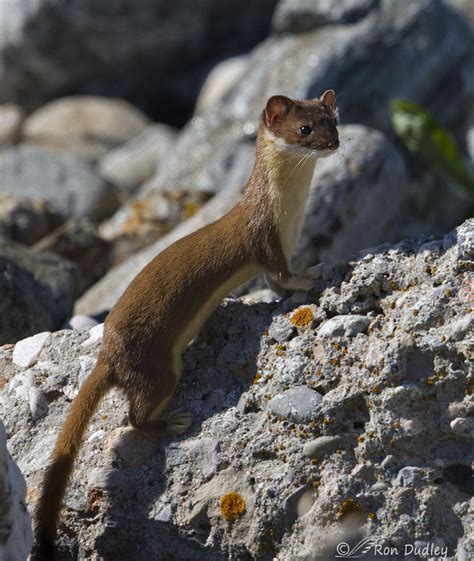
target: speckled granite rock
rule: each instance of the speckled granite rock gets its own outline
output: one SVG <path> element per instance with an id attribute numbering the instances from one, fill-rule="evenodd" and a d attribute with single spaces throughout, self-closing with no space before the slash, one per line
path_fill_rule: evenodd
<path id="1" fill-rule="evenodd" d="M 114 391 L 106 397 L 87 432 L 84 446 L 65 501 L 65 512 L 60 529 L 61 559 L 149 560 L 303 560 L 332 558 L 339 541 L 354 545 L 365 536 L 392 550 L 391 561 L 405 561 L 404 546 L 446 548 L 447 559 L 469 559 L 474 547 L 472 494 L 473 434 L 468 428 L 474 418 L 473 383 L 474 219 L 442 238 L 420 238 L 374 248 L 333 266 L 321 265 L 314 271 L 315 287 L 307 296 L 297 293 L 285 301 L 247 304 L 238 299 L 226 299 L 185 354 L 185 372 L 171 407 L 183 407 L 195 414 L 195 423 L 186 435 L 153 443 L 147 456 L 133 454 L 134 444 L 114 446 L 111 431 L 125 424 L 127 412 L 123 397 Z M 36 496 L 41 475 L 68 404 L 93 366 L 100 344 L 100 325 L 92 331 L 60 331 L 49 336 L 37 360 L 28 370 L 28 383 L 48 398 L 48 413 L 35 421 L 29 403 L 15 392 L 27 369 L 14 365 L 10 347 L 0 351 L 0 371 L 3 378 L 0 404 L 12 454 L 29 482 L 31 502 Z M 310 399 L 317 392 L 323 397 L 312 404 L 312 413 L 299 423 L 272 412 L 268 405 L 277 395 L 305 386 Z M 333 317 L 366 317 L 363 329 L 332 331 L 330 338 L 318 332 Z M 280 328 L 287 321 L 294 329 Z"/>

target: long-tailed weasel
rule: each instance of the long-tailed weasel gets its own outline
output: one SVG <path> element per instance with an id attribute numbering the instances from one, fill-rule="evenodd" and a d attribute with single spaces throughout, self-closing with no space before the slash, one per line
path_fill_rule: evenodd
<path id="1" fill-rule="evenodd" d="M 271 96 L 262 112 L 256 148 L 256 162 L 242 199 L 230 212 L 215 222 L 179 240 L 153 259 L 130 284 L 105 321 L 103 341 L 97 364 L 82 386 L 71 406 L 53 452 L 51 464 L 46 471 L 41 494 L 36 507 L 34 561 L 53 561 L 56 528 L 64 492 L 87 425 L 104 394 L 114 386 L 124 391 L 129 400 L 129 421 L 136 430 L 162 435 L 183 433 L 192 423 L 191 414 L 175 411 L 161 417 L 176 388 L 181 375 L 181 354 L 215 308 L 229 291 L 265 271 L 270 285 L 274 290 L 301 288 L 308 289 L 308 279 L 295 278 L 291 273 L 290 260 L 300 234 L 304 210 L 316 159 L 333 153 L 339 147 L 334 90 L 328 90 L 317 100 L 293 100 L 283 96 Z"/>

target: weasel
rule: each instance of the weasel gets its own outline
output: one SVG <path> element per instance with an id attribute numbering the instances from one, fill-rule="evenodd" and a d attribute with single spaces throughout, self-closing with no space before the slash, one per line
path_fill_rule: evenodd
<path id="1" fill-rule="evenodd" d="M 264 271 L 270 287 L 279 293 L 288 289 L 310 289 L 310 278 L 298 278 L 291 274 L 290 260 L 299 238 L 304 211 L 316 160 L 334 152 L 339 146 L 334 90 L 327 90 L 318 100 L 295 100 L 279 95 L 270 97 L 261 115 L 256 147 L 256 161 L 242 198 L 225 216 L 176 242 L 156 257 L 135 277 L 111 311 L 105 322 L 103 340 L 96 366 L 84 382 L 70 408 L 52 454 L 51 462 L 46 471 L 35 514 L 35 543 L 31 557 L 32 561 L 52 561 L 54 557 L 54 541 L 62 500 L 85 430 L 101 399 L 113 387 L 119 387 L 129 399 L 129 423 L 139 431 L 158 435 L 181 434 L 192 424 L 192 416 L 180 410 L 161 416 L 176 388 L 182 372 L 181 354 L 215 308 L 230 291 Z"/>

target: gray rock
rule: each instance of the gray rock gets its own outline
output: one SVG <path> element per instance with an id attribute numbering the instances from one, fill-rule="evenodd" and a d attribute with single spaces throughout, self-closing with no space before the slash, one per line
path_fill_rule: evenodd
<path id="1" fill-rule="evenodd" d="M 290 322 L 288 317 L 282 316 L 278 316 L 272 323 L 269 329 L 269 336 L 279 343 L 283 343 L 289 339 L 291 335 L 295 333 L 296 329 Z"/>
<path id="2" fill-rule="evenodd" d="M 307 485 L 303 485 L 297 489 L 289 496 L 284 500 L 283 507 L 287 527 L 291 528 L 296 519 L 305 514 L 310 510 L 315 500 L 313 490 Z"/>
<path id="3" fill-rule="evenodd" d="M 0 104 L 0 147 L 16 142 L 19 137 L 21 126 L 23 122 L 24 116 L 23 110 L 17 104 Z"/>
<path id="4" fill-rule="evenodd" d="M 176 138 L 176 131 L 165 125 L 150 125 L 137 136 L 125 144 L 108 152 L 100 161 L 99 168 L 101 174 L 119 188 L 123 197 L 128 197 L 141 184 L 151 178 L 160 162 L 164 162 L 168 152 L 175 142 Z"/>
<path id="5" fill-rule="evenodd" d="M 199 113 L 212 107 L 223 98 L 226 93 L 230 91 L 232 87 L 236 87 L 240 78 L 248 67 L 249 59 L 248 55 L 242 55 L 240 56 L 232 57 L 223 61 L 218 63 L 209 73 L 199 93 L 199 96 L 196 102 L 196 106 L 195 113 Z"/>
<path id="6" fill-rule="evenodd" d="M 315 2 L 311 0 L 281 0 L 273 16 L 272 26 L 274 31 L 278 33 L 301 33 L 325 25 L 331 24 L 354 23 L 367 15 L 368 13 L 379 5 L 380 0 L 340 0 L 337 2 L 331 2 L 331 0 L 319 0 Z"/>
<path id="7" fill-rule="evenodd" d="M 296 270 L 301 270 L 310 265 L 321 262 L 334 263 L 361 249 L 387 242 L 399 241 L 401 235 L 400 217 L 412 194 L 412 187 L 409 183 L 403 159 L 390 141 L 381 132 L 359 125 L 342 125 L 340 129 L 341 148 L 335 156 L 319 161 L 315 170 L 310 197 L 306 209 L 302 235 L 293 263 Z"/>
<path id="8" fill-rule="evenodd" d="M 317 409 L 320 404 L 322 397 L 319 393 L 305 386 L 296 386 L 272 398 L 268 404 L 268 409 L 273 413 L 297 423 L 308 423 L 317 414 Z"/>
<path id="9" fill-rule="evenodd" d="M 0 195 L 0 236 L 5 237 L 25 245 L 32 245 L 61 225 L 64 219 L 59 213 L 54 211 L 50 204 L 40 201 L 36 201 L 32 199 L 11 194 L 4 195 Z"/>
<path id="10" fill-rule="evenodd" d="M 410 466 L 406 466 L 399 471 L 397 477 L 397 481 L 400 485 L 405 487 L 412 485 L 421 478 L 425 477 L 425 472 L 422 468 Z"/>
<path id="11" fill-rule="evenodd" d="M 275 551 L 262 549 L 278 541 L 280 559 L 334 558 L 334 539 L 346 542 L 345 515 L 359 512 L 376 540 L 389 536 L 398 543 L 444 543 L 451 557 L 458 551 L 469 551 L 473 452 L 471 434 L 451 428 L 451 422 L 471 418 L 474 411 L 469 390 L 473 372 L 470 342 L 472 329 L 465 319 L 473 315 L 459 293 L 471 273 L 460 265 L 457 231 L 440 238 L 425 237 L 373 248 L 332 267 L 319 267 L 318 290 L 309 295 L 310 306 L 325 311 L 329 316 L 350 314 L 352 309 L 365 305 L 372 328 L 346 342 L 319 336 L 317 324 L 299 330 L 283 347 L 276 344 L 266 331 L 285 314 L 290 318 L 297 309 L 291 299 L 269 304 L 246 304 L 240 299 L 226 299 L 184 354 L 185 374 L 170 405 L 171 410 L 185 407 L 197 417 L 191 432 L 164 440 L 153 440 L 155 447 L 140 465 L 126 464 L 119 455 L 110 454 L 106 436 L 126 423 L 127 405 L 120 391 L 111 391 L 102 401 L 99 414 L 91 420 L 65 500 L 59 538 L 70 558 L 80 549 L 86 561 L 98 556 L 119 561 L 153 559 L 158 550 L 162 556 L 214 561 L 275 558 Z M 47 416 L 32 424 L 29 404 L 9 389 L 12 380 L 25 375 L 28 369 L 14 364 L 9 346 L 0 350 L 0 406 L 9 437 L 8 446 L 29 482 L 31 502 L 38 491 L 41 475 L 71 399 L 100 352 L 100 338 L 92 346 L 83 345 L 90 335 L 88 331 L 67 330 L 50 334 L 35 364 L 34 386 L 50 400 Z M 302 388 L 319 397 L 304 426 L 272 412 L 269 403 Z M 116 470 L 127 479 L 102 498 L 100 493 L 89 494 L 89 481 L 103 481 L 102 475 L 91 469 Z M 339 453 L 321 452 L 316 463 L 304 453 L 325 434 L 342 435 L 345 441 Z M 434 348 L 423 343 L 429 335 L 443 342 Z M 457 230 L 468 234 L 474 227 L 472 218 Z M 234 499 L 234 508 L 221 508 L 222 499 Z M 243 415 L 236 406 L 243 394 L 246 403 Z M 298 363 L 297 376 L 289 376 L 287 368 Z M 371 512 L 377 513 L 377 524 L 364 517 Z M 94 498 L 94 517 L 86 507 Z M 328 520 L 336 530 L 328 533 Z M 132 448 L 139 457 L 142 447 Z"/>
<path id="12" fill-rule="evenodd" d="M 23 126 L 23 139 L 30 144 L 36 144 L 54 151 L 65 151 L 95 162 L 108 151 L 117 147 L 134 138 L 144 131 L 148 124 L 148 120 L 143 113 L 123 100 L 90 96 L 76 96 L 63 98 L 50 102 L 28 116 Z"/>
<path id="13" fill-rule="evenodd" d="M 73 156 L 54 154 L 43 149 L 31 146 L 23 146 L 18 148 L 6 150 L 0 153 L 0 194 L 20 195 L 41 201 L 50 203 L 54 210 L 60 212 L 64 217 L 81 216 L 87 216 L 97 219 L 105 216 L 115 210 L 118 202 L 116 194 L 113 188 L 103 180 L 85 163 Z"/>
<path id="14" fill-rule="evenodd" d="M 164 117 L 182 124 L 184 115 L 191 113 L 204 76 L 212 64 L 236 53 L 245 52 L 266 36 L 276 0 L 258 0 L 243 10 L 239 1 L 230 0 L 224 4 L 219 0 L 208 0 L 192 6 L 187 0 L 140 0 L 124 5 L 113 2 L 99 6 L 92 0 L 58 1 L 52 7 L 49 0 L 42 0 L 35 3 L 9 2 L 3 13 L 0 53 L 3 63 L 0 75 L 0 100 L 15 100 L 30 108 L 70 91 L 122 97 L 136 103 L 160 120 Z M 54 46 L 50 41 L 51 36 L 55 37 Z"/>
<path id="15" fill-rule="evenodd" d="M 0 300 L 0 343 L 13 343 L 37 333 L 59 329 L 65 320 L 70 316 L 76 295 L 78 283 L 78 275 L 76 266 L 52 254 L 36 253 L 11 242 L 0 240 L 0 292 L 3 296 Z"/>
<path id="16" fill-rule="evenodd" d="M 0 549 L 0 559 L 7 561 L 24 561 L 28 555 L 32 545 L 32 537 L 31 524 L 26 507 L 26 486 L 22 475 L 17 465 L 12 459 L 6 447 L 6 436 L 4 426 L 0 420 Z"/>
<path id="17" fill-rule="evenodd" d="M 315 458 L 320 459 L 340 448 L 345 444 L 345 440 L 340 436 L 321 436 L 305 444 L 303 450 L 303 454 L 308 457 L 313 459 Z"/>
<path id="18" fill-rule="evenodd" d="M 322 323 L 318 330 L 318 334 L 322 337 L 353 337 L 359 333 L 365 333 L 368 327 L 369 321 L 367 316 L 357 315 L 348 315 L 346 316 L 336 316 Z"/>
<path id="19" fill-rule="evenodd" d="M 45 333 L 40 333 L 17 342 L 14 349 L 12 359 L 15 364 L 21 367 L 31 367 L 36 362 L 41 351 L 44 345 L 50 336 L 50 332 L 43 332 Z"/>

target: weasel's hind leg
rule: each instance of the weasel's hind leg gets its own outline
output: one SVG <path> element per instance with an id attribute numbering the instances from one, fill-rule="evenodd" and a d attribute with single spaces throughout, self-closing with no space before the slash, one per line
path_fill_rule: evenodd
<path id="1" fill-rule="evenodd" d="M 159 379 L 156 381 L 158 386 L 137 391 L 130 399 L 129 421 L 133 428 L 144 433 L 152 433 L 158 436 L 164 436 L 172 434 L 181 434 L 187 430 L 191 425 L 193 421 L 193 415 L 183 410 L 173 411 L 163 416 L 163 412 L 166 408 L 173 395 L 177 384 L 178 376 L 171 376 L 166 379 L 172 379 L 173 383 L 167 388 L 162 387 Z"/>

